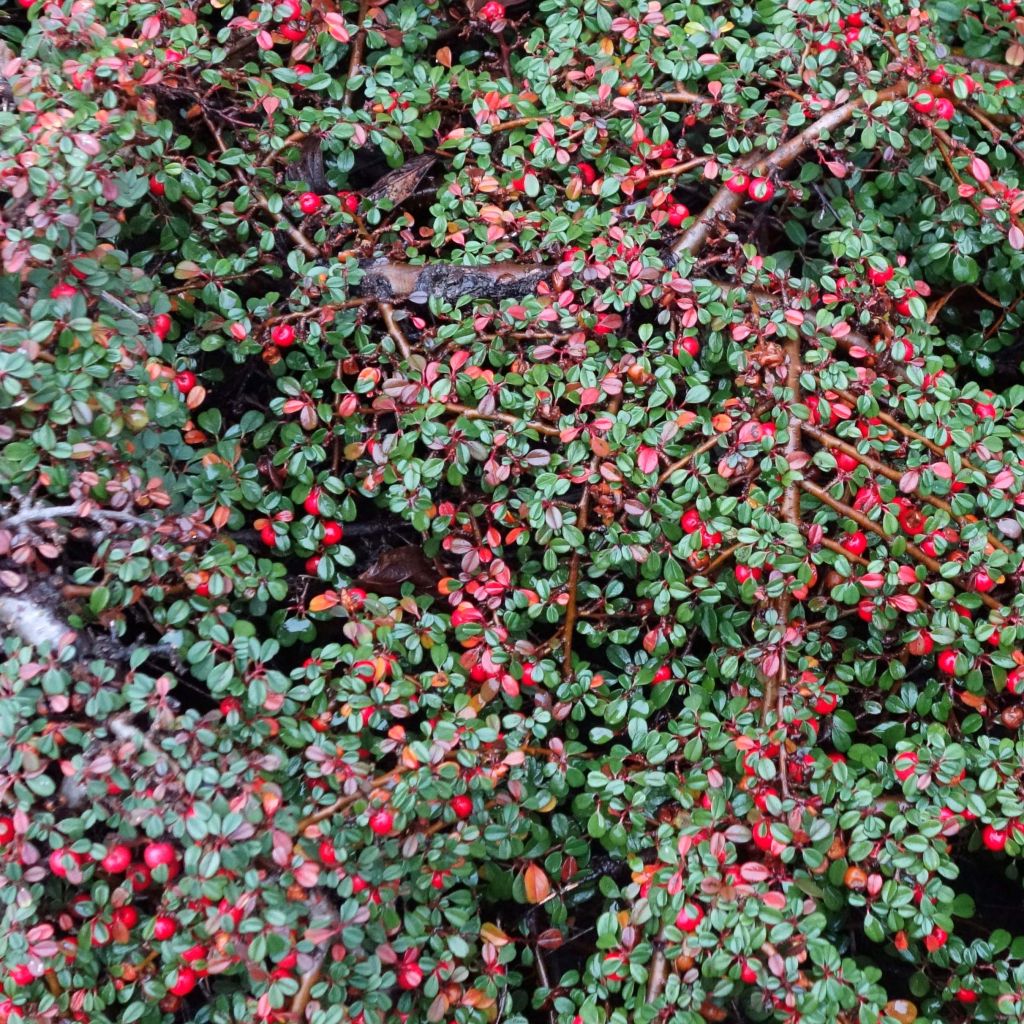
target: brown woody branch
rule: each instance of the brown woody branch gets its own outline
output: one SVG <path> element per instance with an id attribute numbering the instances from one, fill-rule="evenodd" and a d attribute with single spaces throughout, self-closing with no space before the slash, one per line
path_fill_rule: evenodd
<path id="1" fill-rule="evenodd" d="M 402 357 L 407 361 L 411 358 L 411 349 L 408 341 L 395 319 L 394 308 L 389 302 L 378 302 L 378 307 L 387 330 Z"/>
<path id="2" fill-rule="evenodd" d="M 368 12 L 368 5 L 367 0 L 361 0 L 359 7 L 357 24 L 358 28 L 352 44 L 341 107 L 346 108 L 350 106 L 353 92 L 351 81 L 357 74 L 365 52 L 366 32 L 364 25 Z"/>

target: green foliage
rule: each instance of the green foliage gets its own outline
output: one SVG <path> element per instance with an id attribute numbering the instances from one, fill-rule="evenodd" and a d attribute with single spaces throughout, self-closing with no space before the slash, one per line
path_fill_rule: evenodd
<path id="1" fill-rule="evenodd" d="M 1021 1020 L 1024 938 L 1015 916 L 1024 843 L 1023 415 L 1019 342 L 1024 251 L 1019 18 L 1012 3 L 671 3 L 576 0 L 508 5 L 411 0 L 220 3 L 39 2 L 0 11 L 0 629 L 1 1020 L 513 1024 Z M 728 189 L 749 172 L 774 198 Z"/>

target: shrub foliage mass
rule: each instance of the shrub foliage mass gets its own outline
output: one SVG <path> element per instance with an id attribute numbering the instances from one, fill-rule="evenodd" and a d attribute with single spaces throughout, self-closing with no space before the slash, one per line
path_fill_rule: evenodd
<path id="1" fill-rule="evenodd" d="M 1024 393 L 1019 335 L 1024 314 L 1024 19 L 1014 2 L 881 0 L 539 0 L 168 0 L 24 0 L 0 8 L 0 939 L 0 1022 L 629 1024 L 767 1021 L 812 1024 L 1024 1019 L 1020 860 L 1024 853 Z"/>

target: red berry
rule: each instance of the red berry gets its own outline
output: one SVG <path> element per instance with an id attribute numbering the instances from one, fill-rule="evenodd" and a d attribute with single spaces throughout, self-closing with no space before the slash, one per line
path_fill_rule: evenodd
<path id="1" fill-rule="evenodd" d="M 197 982 L 197 976 L 195 971 L 188 967 L 180 967 L 176 973 L 177 977 L 174 983 L 168 987 L 168 991 L 172 994 L 181 997 L 185 996 L 192 992 L 196 986 Z"/>
<path id="2" fill-rule="evenodd" d="M 669 207 L 667 219 L 670 227 L 679 227 L 690 215 L 688 208 L 683 203 L 676 203 Z"/>
<path id="3" fill-rule="evenodd" d="M 1009 672 L 1007 676 L 1006 685 L 1007 691 L 1016 697 L 1024 694 L 1024 667 L 1018 667 Z"/>
<path id="4" fill-rule="evenodd" d="M 12 841 L 15 835 L 15 831 L 13 819 L 7 816 L 2 816 L 0 819 L 0 845 L 7 845 Z"/>
<path id="5" fill-rule="evenodd" d="M 977 571 L 971 579 L 972 588 L 976 591 L 982 593 L 987 593 L 994 589 L 996 584 L 987 571 L 982 569 Z"/>
<path id="6" fill-rule="evenodd" d="M 925 515 L 918 509 L 911 506 L 902 507 L 898 516 L 898 520 L 902 530 L 909 535 L 915 537 L 924 532 L 924 527 L 927 520 Z"/>
<path id="7" fill-rule="evenodd" d="M 957 675 L 957 654 L 955 650 L 948 649 L 940 652 L 937 658 L 937 665 L 940 671 L 946 674 L 953 675 Z"/>
<path id="8" fill-rule="evenodd" d="M 816 713 L 820 715 L 827 715 L 832 713 L 838 705 L 838 697 L 834 694 L 825 692 L 818 696 L 813 706 Z"/>
<path id="9" fill-rule="evenodd" d="M 59 849 L 51 852 L 48 859 L 48 864 L 52 873 L 56 876 L 62 878 L 66 877 L 69 865 L 80 865 L 84 862 L 82 855 L 67 849 Z"/>
<path id="10" fill-rule="evenodd" d="M 318 570 L 321 559 L 321 555 L 313 555 L 308 558 L 305 563 L 305 572 L 309 575 L 314 576 L 318 576 Z"/>
<path id="11" fill-rule="evenodd" d="M 908 644 L 908 650 L 910 654 L 917 656 L 925 656 L 931 653 L 933 649 L 934 643 L 929 633 L 922 629 Z"/>
<path id="12" fill-rule="evenodd" d="M 700 529 L 701 547 L 706 548 L 712 547 L 720 543 L 722 538 L 720 532 L 708 530 L 702 523 Z"/>
<path id="13" fill-rule="evenodd" d="M 240 700 L 238 698 L 229 696 L 222 699 L 219 704 L 219 709 L 221 714 L 226 717 L 230 714 L 239 714 L 242 707 Z"/>
<path id="14" fill-rule="evenodd" d="M 775 193 L 775 186 L 768 178 L 761 177 L 751 179 L 747 190 L 749 197 L 753 200 L 759 203 L 766 203 L 771 201 Z"/>
<path id="15" fill-rule="evenodd" d="M 77 294 L 77 290 L 73 285 L 66 283 L 59 283 L 50 290 L 50 297 L 57 300 L 73 298 Z"/>
<path id="16" fill-rule="evenodd" d="M 281 348 L 289 347 L 295 343 L 296 335 L 294 328 L 289 324 L 278 324 L 273 327 L 271 331 L 271 342 Z"/>
<path id="17" fill-rule="evenodd" d="M 742 564 L 737 564 L 734 569 L 734 575 L 737 582 L 741 584 L 751 579 L 760 580 L 763 571 L 759 568 L 753 567 Z"/>
<path id="18" fill-rule="evenodd" d="M 154 938 L 160 941 L 165 941 L 173 937 L 177 930 L 177 923 L 175 919 L 167 915 L 159 915 L 154 919 L 153 932 Z"/>
<path id="19" fill-rule="evenodd" d="M 906 751 L 896 755 L 893 762 L 895 775 L 898 780 L 904 781 L 914 775 L 918 761 L 918 757 L 916 753 L 912 751 Z"/>
<path id="20" fill-rule="evenodd" d="M 337 544 L 342 540 L 343 534 L 343 527 L 337 522 L 328 520 L 323 522 L 323 538 L 324 544 L 329 546 Z"/>
<path id="21" fill-rule="evenodd" d="M 374 834 L 381 836 L 389 834 L 393 826 L 393 815 L 391 811 L 387 809 L 379 809 L 371 814 L 369 820 L 369 827 Z"/>
<path id="22" fill-rule="evenodd" d="M 350 214 L 354 214 L 358 211 L 359 205 L 359 198 L 357 194 L 350 192 L 339 192 L 338 197 L 341 201 L 342 207 L 344 211 Z"/>
<path id="23" fill-rule="evenodd" d="M 929 90 L 921 90 L 914 94 L 911 100 L 911 104 L 914 110 L 920 113 L 926 114 L 932 111 L 935 104 L 935 97 Z"/>
<path id="24" fill-rule="evenodd" d="M 168 880 L 172 879 L 178 874 L 178 856 L 173 846 L 167 842 L 154 842 L 148 844 L 143 851 L 143 859 L 147 867 L 152 871 L 162 866 L 166 868 Z"/>
<path id="25" fill-rule="evenodd" d="M 694 533 L 700 530 L 703 524 L 699 513 L 694 507 L 684 512 L 680 520 L 680 524 L 685 533 L 690 534 Z"/>
<path id="26" fill-rule="evenodd" d="M 732 192 L 738 194 L 747 192 L 751 182 L 750 176 L 743 171 L 737 171 L 728 178 L 725 183 L 727 188 Z"/>
<path id="27" fill-rule="evenodd" d="M 397 981 L 400 988 L 407 991 L 413 990 L 419 988 L 423 981 L 423 972 L 419 965 L 414 962 L 400 964 L 397 970 Z M 494 4 L 494 6 L 500 7 L 500 4 Z"/>
<path id="28" fill-rule="evenodd" d="M 669 665 L 663 664 L 658 667 L 655 672 L 652 679 L 652 684 L 655 685 L 670 680 L 672 677 L 672 671 Z"/>
<path id="29" fill-rule="evenodd" d="M 506 13 L 504 5 L 496 0 L 488 0 L 479 10 L 479 15 L 482 20 L 493 22 L 504 18 Z"/>
<path id="30" fill-rule="evenodd" d="M 281 20 L 293 20 L 302 16 L 302 7 L 299 0 L 280 0 L 278 6 L 282 9 Z"/>
<path id="31" fill-rule="evenodd" d="M 468 817 L 472 813 L 473 807 L 472 799 L 467 794 L 459 794 L 452 798 L 450 805 L 457 818 L 464 819 Z"/>
<path id="32" fill-rule="evenodd" d="M 196 385 L 197 381 L 196 375 L 192 371 L 186 370 L 180 372 L 175 376 L 174 381 L 176 387 L 182 395 L 188 395 Z"/>
<path id="33" fill-rule="evenodd" d="M 306 27 L 295 25 L 284 25 L 279 30 L 281 35 L 286 39 L 293 42 L 298 42 L 304 39 L 307 33 Z"/>
<path id="34" fill-rule="evenodd" d="M 937 925 L 934 925 L 931 932 L 925 939 L 925 945 L 929 952 L 934 952 L 944 946 L 948 940 L 948 932 Z"/>
<path id="35" fill-rule="evenodd" d="M 1008 836 L 1006 829 L 998 829 L 991 825 L 986 825 L 982 832 L 982 841 L 984 846 L 989 850 L 998 852 L 1003 850 L 1006 844 Z"/>
<path id="36" fill-rule="evenodd" d="M 757 982 L 758 978 L 756 970 L 752 965 L 750 961 L 745 961 L 742 966 L 740 976 L 741 980 L 746 984 L 753 984 Z"/>
<path id="37" fill-rule="evenodd" d="M 590 163 L 582 162 L 576 166 L 576 170 L 586 186 L 592 185 L 597 180 L 598 174 L 595 168 Z"/>
<path id="38" fill-rule="evenodd" d="M 952 101 L 944 97 L 936 100 L 933 113 L 936 119 L 950 121 L 955 115 L 955 106 Z"/>
<path id="39" fill-rule="evenodd" d="M 35 980 L 29 968 L 26 964 L 19 964 L 10 969 L 9 975 L 13 983 L 20 987 L 29 985 Z"/>
<path id="40" fill-rule="evenodd" d="M 858 530 L 845 536 L 841 543 L 843 548 L 850 553 L 856 556 L 860 556 L 867 550 L 868 544 L 868 540 L 866 534 L 862 531 Z"/>
<path id="41" fill-rule="evenodd" d="M 895 305 L 896 311 L 902 316 L 911 317 L 910 300 L 919 297 L 919 293 L 914 288 L 906 288 L 902 297 Z"/>
<path id="42" fill-rule="evenodd" d="M 686 933 L 690 933 L 696 930 L 705 916 L 702 908 L 697 903 L 688 903 L 678 912 L 675 922 L 677 928 Z"/>
<path id="43" fill-rule="evenodd" d="M 165 184 L 155 175 L 150 177 L 149 182 L 149 188 L 150 194 L 157 198 L 165 196 Z"/>
<path id="44" fill-rule="evenodd" d="M 277 537 L 272 525 L 268 523 L 261 528 L 259 532 L 260 537 L 264 544 L 272 548 L 276 546 L 277 541 Z"/>
<path id="45" fill-rule="evenodd" d="M 337 853 L 332 842 L 329 840 L 325 839 L 320 842 L 318 849 L 318 854 L 322 863 L 327 866 L 333 866 L 337 864 Z"/>
<path id="46" fill-rule="evenodd" d="M 321 492 L 320 488 L 313 488 L 309 494 L 305 499 L 303 503 L 303 508 L 308 514 L 316 516 L 320 514 L 320 500 Z"/>
<path id="47" fill-rule="evenodd" d="M 867 272 L 867 276 L 871 284 L 877 287 L 882 286 L 892 279 L 894 275 L 894 269 L 887 265 L 882 269 L 869 268 Z"/>
<path id="48" fill-rule="evenodd" d="M 138 912 L 135 907 L 128 905 L 115 909 L 112 916 L 112 920 L 128 929 L 134 928 L 138 923 L 139 917 Z"/>
<path id="49" fill-rule="evenodd" d="M 161 313 L 154 317 L 152 326 L 153 332 L 160 340 L 164 340 L 170 331 L 173 322 L 170 316 L 166 313 Z"/>
<path id="50" fill-rule="evenodd" d="M 299 198 L 299 207 L 303 214 L 310 215 L 314 214 L 320 210 L 323 204 L 322 198 L 314 192 L 305 192 Z"/>
<path id="51" fill-rule="evenodd" d="M 977 1000 L 977 995 L 973 990 L 963 987 L 957 991 L 956 996 L 957 1000 L 964 1004 L 974 1004 Z"/>
<path id="52" fill-rule="evenodd" d="M 342 602 L 344 607 L 350 614 L 362 610 L 367 596 L 366 591 L 358 587 L 347 587 L 342 594 Z M 527 667 L 524 665 L 524 683 L 529 684 L 525 678 Z"/>
<path id="53" fill-rule="evenodd" d="M 697 338 L 691 336 L 687 336 L 676 340 L 673 349 L 673 354 L 678 357 L 681 353 L 685 353 L 692 358 L 696 358 L 700 351 L 700 344 Z"/>
<path id="54" fill-rule="evenodd" d="M 117 874 L 125 872 L 131 864 L 131 853 L 127 846 L 119 844 L 110 847 L 101 861 L 101 866 L 106 873 Z"/>

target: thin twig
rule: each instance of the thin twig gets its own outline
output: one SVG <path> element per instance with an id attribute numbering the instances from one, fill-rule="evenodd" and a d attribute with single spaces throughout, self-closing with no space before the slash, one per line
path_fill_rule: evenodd
<path id="1" fill-rule="evenodd" d="M 30 523 L 47 521 L 62 518 L 76 518 L 101 520 L 108 520 L 153 529 L 158 525 L 150 520 L 143 519 L 130 513 L 114 510 L 98 509 L 82 511 L 79 505 L 36 507 L 26 509 L 0 521 L 0 529 L 13 530 Z"/>
<path id="2" fill-rule="evenodd" d="M 326 950 L 321 950 L 314 965 L 301 976 L 299 988 L 294 997 L 290 1006 L 290 1013 L 296 1021 L 301 1021 L 311 997 L 312 989 L 319 979 L 323 964 L 326 957 Z"/>
<path id="3" fill-rule="evenodd" d="M 397 323 L 394 314 L 394 307 L 389 303 L 380 300 L 378 307 L 385 324 L 388 333 L 393 340 L 401 356 L 407 361 L 411 358 L 411 349 L 407 339 Z"/>
<path id="4" fill-rule="evenodd" d="M 562 433 L 558 428 L 530 420 L 525 420 L 512 414 L 498 412 L 486 413 L 458 403 L 446 403 L 445 407 L 447 411 L 457 413 L 471 420 L 479 420 L 500 422 L 514 428 L 533 430 L 545 436 L 560 437 Z"/>
<path id="5" fill-rule="evenodd" d="M 366 32 L 364 25 L 368 11 L 368 5 L 367 0 L 361 0 L 358 13 L 358 28 L 352 44 L 345 85 L 341 105 L 344 109 L 350 107 L 353 90 L 351 81 L 357 74 L 365 52 Z"/>
<path id="6" fill-rule="evenodd" d="M 366 792 L 361 792 L 340 797 L 331 804 L 324 807 L 300 820 L 296 827 L 296 834 L 300 835 L 310 827 L 327 819 L 358 800 L 366 798 Z M 377 788 L 392 779 L 402 774 L 402 769 L 395 769 L 383 775 L 369 781 L 366 788 L 372 790 Z"/>
<path id="7" fill-rule="evenodd" d="M 664 952 L 664 944 L 665 940 L 664 929 L 660 929 L 654 943 L 654 954 L 651 961 L 646 997 L 646 1002 L 648 1009 L 658 1000 L 667 980 L 667 959 Z"/>
<path id="8" fill-rule="evenodd" d="M 100 298 L 123 313 L 129 316 L 138 323 L 143 324 L 148 322 L 148 317 L 144 314 L 137 310 L 133 309 L 106 290 L 99 292 Z"/>

